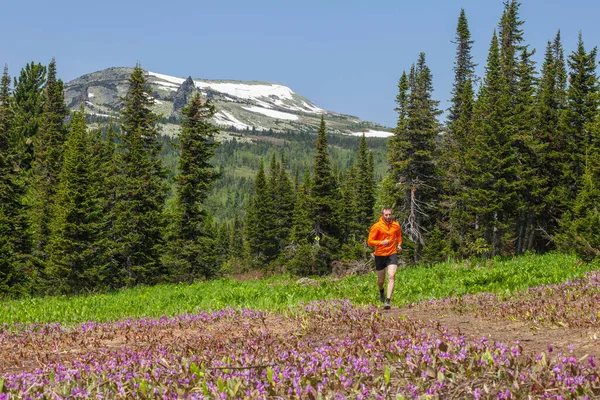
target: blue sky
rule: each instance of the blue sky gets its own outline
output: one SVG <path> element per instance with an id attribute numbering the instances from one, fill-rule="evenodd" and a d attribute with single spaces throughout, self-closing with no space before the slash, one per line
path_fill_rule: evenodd
<path id="1" fill-rule="evenodd" d="M 473 51 L 474 61 L 478 63 L 478 73 L 482 74 L 490 41 L 503 9 L 502 0 L 422 0 L 418 1 L 392 0 L 307 0 L 296 2 L 281 0 L 242 0 L 194 1 L 184 0 L 133 2 L 125 0 L 82 1 L 8 0 L 2 7 L 0 30 L 0 65 L 8 65 L 10 75 L 15 77 L 26 63 L 33 61 L 47 64 L 55 56 L 59 78 L 69 81 L 82 75 L 115 66 L 133 66 L 139 61 L 144 69 L 178 77 L 267 81 L 285 85 L 324 109 L 353 115 L 389 126 L 396 125 L 395 100 L 398 80 L 403 70 L 408 70 L 422 50 L 433 75 L 434 95 L 443 109 L 447 108 L 452 84 L 455 46 L 452 42 L 460 9 L 465 9 L 474 42 Z M 596 0 L 522 0 L 520 9 L 526 43 L 537 50 L 536 60 L 541 63 L 546 43 L 560 28 L 567 55 L 574 49 L 580 30 L 588 50 L 600 43 L 600 3 Z"/>

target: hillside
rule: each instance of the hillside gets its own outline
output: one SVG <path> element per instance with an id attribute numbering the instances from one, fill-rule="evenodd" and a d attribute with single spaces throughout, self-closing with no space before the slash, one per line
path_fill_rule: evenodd
<path id="1" fill-rule="evenodd" d="M 182 78 L 147 71 L 146 76 L 155 101 L 155 111 L 163 116 L 160 122 L 163 134 L 170 136 L 177 135 L 179 112 L 193 93 L 197 91 L 214 103 L 218 111 L 214 118 L 214 123 L 220 126 L 223 133 L 244 131 L 249 132 L 316 132 L 320 122 L 321 114 L 325 116 L 329 133 L 383 137 L 391 135 L 388 128 L 373 122 L 361 120 L 357 117 L 326 110 L 320 108 L 304 97 L 285 86 L 273 83 L 261 82 L 254 82 L 203 80 L 190 77 Z M 77 109 L 81 103 L 85 104 L 87 114 L 97 121 L 118 118 L 121 99 L 128 89 L 127 80 L 133 69 L 115 67 L 84 75 L 65 84 L 65 99 L 69 108 Z"/>

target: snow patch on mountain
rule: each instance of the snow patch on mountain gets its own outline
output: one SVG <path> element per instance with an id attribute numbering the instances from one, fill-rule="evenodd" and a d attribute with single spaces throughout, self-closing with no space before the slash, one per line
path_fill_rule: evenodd
<path id="1" fill-rule="evenodd" d="M 252 129 L 253 127 L 246 124 L 240 121 L 227 111 L 220 111 L 213 116 L 213 120 L 216 124 L 224 126 L 232 126 L 238 129 Z M 260 127 L 256 127 L 256 130 L 264 130 L 264 128 Z"/>
<path id="2" fill-rule="evenodd" d="M 292 111 L 311 113 L 323 113 L 324 110 L 304 100 L 301 100 L 294 96 L 295 93 L 289 88 L 285 86 L 277 84 L 260 84 L 262 83 L 251 84 L 239 82 L 219 82 L 201 81 L 194 81 L 195 86 L 205 94 L 207 90 L 212 90 L 227 96 L 234 102 L 238 99 L 250 100 L 256 103 L 260 107 L 270 109 L 274 106 L 283 108 Z M 160 79 L 152 83 L 162 87 L 168 90 L 175 90 L 186 80 L 184 79 L 148 71 L 148 75 Z M 289 119 L 293 119 L 288 116 L 281 118 Z"/>
<path id="3" fill-rule="evenodd" d="M 252 100 L 260 98 L 267 98 L 271 97 L 277 99 L 292 99 L 293 91 L 285 86 L 275 84 L 271 85 L 263 84 L 256 84 L 234 83 L 224 82 L 224 83 L 200 81 L 195 81 L 196 86 L 200 89 L 204 89 L 208 88 L 223 93 L 239 98 Z"/>
<path id="4" fill-rule="evenodd" d="M 260 100 L 255 100 L 258 106 L 265 108 L 271 109 L 273 107 L 272 104 L 270 104 Z"/>
<path id="5" fill-rule="evenodd" d="M 148 71 L 148 75 L 153 76 L 154 76 L 163 80 L 177 85 L 177 87 L 181 85 L 185 80 L 185 79 L 157 73 L 152 72 Z M 157 82 L 157 84 L 161 84 L 159 83 Z"/>
<path id="6" fill-rule="evenodd" d="M 242 107 L 247 110 L 255 113 L 259 113 L 270 117 L 275 118 L 287 120 L 297 120 L 299 116 L 283 112 L 269 109 L 262 108 L 262 107 L 253 106 L 251 107 Z"/>
<path id="7" fill-rule="evenodd" d="M 365 137 L 388 137 L 393 135 L 393 133 L 391 132 L 385 131 L 369 130 L 371 129 L 359 132 L 348 132 L 353 136 L 362 136 L 364 133 Z"/>
<path id="8" fill-rule="evenodd" d="M 322 113 L 326 111 L 314 105 L 311 105 L 305 102 L 303 102 L 303 107 L 309 110 L 310 111 L 317 113 Z"/>

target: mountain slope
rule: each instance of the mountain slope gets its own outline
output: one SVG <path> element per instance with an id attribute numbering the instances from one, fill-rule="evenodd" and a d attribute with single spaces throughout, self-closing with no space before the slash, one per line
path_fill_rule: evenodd
<path id="1" fill-rule="evenodd" d="M 155 101 L 155 111 L 164 117 L 161 121 L 163 134 L 172 135 L 178 134 L 179 111 L 195 91 L 200 91 L 203 96 L 211 99 L 218 111 L 214 118 L 214 123 L 219 125 L 224 133 L 229 132 L 273 131 L 278 132 L 317 132 L 321 116 L 324 115 L 329 132 L 354 135 L 379 136 L 390 136 L 389 129 L 376 123 L 361 120 L 356 117 L 324 110 L 284 85 L 264 82 L 218 81 L 175 77 L 147 71 L 146 76 Z M 77 109 L 81 103 L 85 104 L 86 113 L 95 116 L 99 120 L 118 118 L 121 100 L 128 88 L 127 80 L 134 69 L 115 67 L 84 75 L 65 84 L 65 99 L 70 109 Z"/>

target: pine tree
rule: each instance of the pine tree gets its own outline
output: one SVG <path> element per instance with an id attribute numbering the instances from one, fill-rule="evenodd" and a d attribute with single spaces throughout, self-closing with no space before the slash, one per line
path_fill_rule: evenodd
<path id="1" fill-rule="evenodd" d="M 569 205 L 568 192 L 568 183 L 565 179 L 564 172 L 566 166 L 564 160 L 567 153 L 566 142 L 563 129 L 559 128 L 566 106 L 566 68 L 559 30 L 553 42 L 548 41 L 537 94 L 538 99 L 536 121 L 537 133 L 540 143 L 538 154 L 541 168 L 537 171 L 539 178 L 542 183 L 541 193 L 544 197 L 541 207 L 538 225 L 543 233 L 544 239 L 538 246 L 539 250 L 546 249 L 552 243 L 549 239 L 557 232 L 558 227 L 557 223 Z"/>
<path id="2" fill-rule="evenodd" d="M 281 166 L 280 165 L 276 158 L 276 154 L 274 152 L 272 155 L 268 173 L 268 186 L 271 190 L 271 196 L 273 200 L 275 206 L 277 206 L 277 201 L 278 203 L 280 193 L 277 192 L 277 184 L 279 180 L 279 175 Z"/>
<path id="3" fill-rule="evenodd" d="M 42 259 L 46 258 L 45 247 L 49 236 L 51 215 L 50 211 L 54 201 L 54 196 L 58 183 L 58 176 L 62 167 L 63 145 L 66 139 L 66 129 L 64 124 L 69 112 L 64 101 L 63 82 L 56 79 L 56 64 L 54 58 L 48 66 L 48 75 L 43 93 L 43 101 L 39 129 L 34 141 L 34 156 L 32 170 L 33 193 L 32 226 L 35 233 L 34 238 L 35 253 Z"/>
<path id="4" fill-rule="evenodd" d="M 229 247 L 230 240 L 229 242 L 230 233 L 227 224 L 223 223 L 219 225 L 215 224 L 213 219 L 211 217 L 214 227 L 214 231 L 216 231 L 216 235 L 213 241 L 213 246 L 215 257 L 215 265 L 218 272 L 225 263 L 231 255 Z"/>
<path id="5" fill-rule="evenodd" d="M 106 237 L 107 241 L 104 253 L 106 258 L 106 271 L 105 284 L 107 288 L 114 289 L 126 286 L 125 276 L 119 262 L 119 244 L 121 241 L 117 235 L 117 218 L 118 184 L 122 178 L 120 175 L 120 159 L 118 154 L 116 140 L 117 136 L 112 123 L 107 128 L 106 138 L 102 141 L 102 131 L 97 132 L 99 137 L 94 141 L 98 147 L 97 154 L 102 183 L 100 196 L 104 198 L 103 225 L 106 231 Z"/>
<path id="6" fill-rule="evenodd" d="M 583 43 L 580 33 L 578 48 L 570 57 L 571 70 L 567 112 L 566 120 L 570 122 L 572 130 L 568 133 L 576 135 L 566 137 L 570 149 L 577 148 L 582 154 L 573 154 L 567 165 L 566 171 L 576 172 L 582 169 L 582 176 L 578 179 L 577 192 L 575 199 L 562 215 L 560 222 L 560 230 L 554 237 L 554 241 L 560 251 L 574 251 L 584 262 L 590 262 L 600 257 L 600 213 L 598 206 L 600 199 L 600 114 L 597 110 L 598 102 L 597 92 L 598 84 L 595 72 L 595 63 L 596 48 L 586 54 L 583 48 Z M 583 127 L 583 132 L 579 132 L 575 129 L 578 125 Z M 568 177 L 573 179 L 572 175 Z"/>
<path id="7" fill-rule="evenodd" d="M 363 243 L 373 222 L 375 202 L 375 189 L 372 153 L 368 149 L 365 136 L 363 134 L 356 152 L 356 163 L 351 165 L 339 178 L 340 186 L 340 230 L 342 233 L 341 237 L 348 243 L 354 243 L 358 242 Z"/>
<path id="8" fill-rule="evenodd" d="M 375 193 L 374 174 L 372 160 L 372 153 L 368 149 L 365 136 L 363 133 L 357 153 L 357 165 L 356 200 L 357 209 L 356 220 L 358 228 L 356 232 L 357 237 L 366 237 L 373 221 L 375 202 Z"/>
<path id="9" fill-rule="evenodd" d="M 34 144 L 36 140 L 39 127 L 44 99 L 44 95 L 43 88 L 46 81 L 46 67 L 32 62 L 22 69 L 18 81 L 15 77 L 14 85 L 15 119 L 15 138 L 19 153 L 22 154 L 21 160 L 22 166 L 26 171 L 30 171 L 34 155 Z"/>
<path id="10" fill-rule="evenodd" d="M 358 194 L 358 174 L 356 166 L 352 165 L 346 171 L 345 176 L 340 181 L 340 190 L 341 194 L 340 209 L 340 227 L 344 237 L 348 238 L 347 241 L 355 241 L 359 240 L 364 241 L 364 232 L 365 227 L 359 225 L 360 214 L 359 212 L 360 202 Z"/>
<path id="11" fill-rule="evenodd" d="M 197 92 L 188 105 L 182 109 L 182 131 L 179 137 L 180 157 L 178 167 L 179 173 L 174 179 L 176 192 L 169 244 L 169 258 L 177 265 L 175 273 L 181 279 L 192 279 L 196 277 L 214 277 L 218 270 L 217 256 L 214 245 L 210 245 L 209 241 L 214 241 L 214 237 L 204 231 L 208 217 L 208 213 L 204 205 L 211 185 L 217 177 L 216 172 L 210 163 L 215 153 L 215 147 L 219 144 L 214 140 L 219 130 L 211 124 L 210 119 L 216 112 L 215 108 L 209 100 L 204 101 Z M 203 246 L 198 246 L 199 241 L 203 241 Z"/>
<path id="12" fill-rule="evenodd" d="M 535 131 L 536 111 L 536 99 L 535 95 L 537 84 L 535 66 L 531 58 L 534 52 L 529 52 L 525 46 L 520 53 L 521 58 L 517 73 L 518 79 L 516 103 L 514 107 L 512 145 L 515 153 L 517 185 L 517 204 L 515 210 L 515 253 L 521 254 L 533 249 L 538 235 L 538 221 L 541 216 L 545 194 L 543 179 L 538 172 L 543 168 L 540 156 L 542 145 Z"/>
<path id="13" fill-rule="evenodd" d="M 10 93 L 10 79 L 7 68 L 5 65 L 0 87 L 0 295 L 12 295 L 17 294 L 24 290 L 24 274 L 22 260 L 29 252 L 29 239 L 27 234 L 26 213 L 22 200 L 25 194 L 20 166 L 19 154 L 16 150 L 12 137 L 14 126 L 14 107 Z"/>
<path id="14" fill-rule="evenodd" d="M 395 212 L 399 211 L 401 207 L 400 200 L 397 195 L 397 178 L 400 172 L 403 167 L 401 154 L 403 154 L 407 148 L 407 142 L 405 139 L 405 134 L 409 96 L 409 87 L 408 76 L 404 70 L 399 80 L 398 87 L 399 92 L 395 100 L 397 106 L 394 110 L 398 113 L 398 118 L 396 127 L 392 130 L 393 134 L 389 139 L 387 144 L 388 172 L 384 178 L 382 184 L 382 188 L 380 196 L 382 204 L 393 208 Z"/>
<path id="15" fill-rule="evenodd" d="M 163 238 L 162 234 L 165 226 L 163 211 L 167 191 L 166 174 L 159 155 L 161 145 L 157 138 L 158 134 L 156 124 L 158 117 L 151 108 L 155 101 L 147 88 L 144 72 L 138 63 L 128 80 L 129 88 L 123 100 L 123 108 L 121 112 L 121 131 L 118 137 L 122 143 L 119 154 L 119 173 L 116 192 L 118 196 L 115 205 L 114 236 L 116 240 L 116 259 L 121 268 L 121 275 L 126 285 L 161 281 L 168 273 L 160 267 L 159 258 L 162 253 Z"/>
<path id="16" fill-rule="evenodd" d="M 399 117 L 392 146 L 388 154 L 391 178 L 396 195 L 395 206 L 395 215 L 399 215 L 404 231 L 416 246 L 412 255 L 415 262 L 420 259 L 425 241 L 426 232 L 430 231 L 436 220 L 437 204 L 440 195 L 441 183 L 440 172 L 436 163 L 437 156 L 436 138 L 440 129 L 436 118 L 441 112 L 438 108 L 439 102 L 431 98 L 433 90 L 431 73 L 425 62 L 425 54 L 421 52 L 417 64 L 411 67 L 406 86 L 401 77 L 400 92 L 398 97 L 399 109 Z M 404 100 L 408 94 L 408 99 Z"/>
<path id="17" fill-rule="evenodd" d="M 395 110 L 398 114 L 397 126 L 393 130 L 393 134 L 388 143 L 388 162 L 390 170 L 389 176 L 395 181 L 395 171 L 401 168 L 401 159 L 398 155 L 404 152 L 407 145 L 403 135 L 405 133 L 408 110 L 409 96 L 410 95 L 408 77 L 404 70 L 398 84 L 399 92 L 395 100 L 397 106 Z M 392 193 L 385 193 L 384 196 L 390 205 L 395 204 L 396 199 L 394 194 L 396 190 L 392 187 Z M 414 69 L 414 64 L 411 68 Z"/>
<path id="18" fill-rule="evenodd" d="M 286 266 L 288 271 L 293 274 L 301 276 L 320 275 L 325 274 L 331 271 L 330 262 L 332 258 L 333 252 L 339 250 L 331 247 L 339 247 L 339 242 L 336 237 L 325 236 L 320 236 L 324 233 L 316 231 L 315 214 L 314 194 L 310 191 L 314 187 L 308 168 L 304 173 L 304 180 L 297 193 L 296 201 L 294 210 L 292 231 L 291 235 L 292 241 L 286 252 L 287 259 Z M 338 224 L 338 234 L 343 234 L 343 228 Z M 319 240 L 323 237 L 325 240 Z"/>
<path id="19" fill-rule="evenodd" d="M 315 235 L 312 212 L 313 214 L 313 207 L 310 195 L 310 190 L 312 183 L 310 173 L 308 169 L 306 169 L 303 175 L 303 184 L 299 186 L 296 192 L 296 200 L 294 208 L 293 217 L 291 237 L 292 241 L 300 245 L 313 243 Z"/>
<path id="20" fill-rule="evenodd" d="M 471 52 L 474 41 L 472 41 L 467 19 L 464 9 L 461 9 L 457 24 L 455 41 L 453 43 L 457 45 L 456 54 L 456 59 L 454 63 L 454 69 L 455 77 L 452 92 L 452 97 L 448 117 L 448 131 L 453 132 L 452 124 L 456 121 L 463 115 L 463 102 L 464 96 L 463 92 L 467 83 L 472 86 L 472 82 L 476 65 L 472 60 L 472 56 Z"/>
<path id="21" fill-rule="evenodd" d="M 275 183 L 275 204 L 277 215 L 277 240 L 279 244 L 279 252 L 280 254 L 289 243 L 292 227 L 293 216 L 296 194 L 287 170 L 287 163 L 282 153 L 279 164 L 280 168 L 277 174 L 277 180 Z"/>
<path id="22" fill-rule="evenodd" d="M 321 121 L 315 145 L 316 151 L 313 170 L 312 183 L 310 191 L 311 203 L 313 207 L 313 217 L 315 234 L 321 239 L 324 237 L 340 239 L 340 235 L 338 223 L 338 190 L 331 166 L 330 157 L 328 151 L 328 142 L 326 134 L 326 128 L 324 116 L 321 116 Z"/>
<path id="23" fill-rule="evenodd" d="M 584 160 L 587 148 L 593 145 L 592 126 L 595 116 L 598 111 L 598 79 L 596 73 L 596 64 L 597 46 L 588 53 L 585 49 L 581 33 L 580 32 L 576 50 L 567 58 L 570 69 L 569 78 L 570 85 L 567 92 L 567 104 L 564 113 L 562 113 L 563 119 L 560 124 L 565 136 L 566 147 L 570 157 L 563 171 L 567 187 L 569 204 L 574 201 L 577 195 L 578 185 L 584 170 Z"/>
<path id="24" fill-rule="evenodd" d="M 279 190 L 278 184 L 280 179 L 279 175 L 281 171 L 281 167 L 276 158 L 276 154 L 273 152 L 268 172 L 268 178 L 267 187 L 273 206 L 274 228 L 273 236 L 277 244 L 277 249 L 274 253 L 278 254 L 284 245 L 285 238 L 282 237 L 282 232 L 280 232 L 281 222 L 281 211 L 279 206 L 281 197 L 281 193 Z"/>
<path id="25" fill-rule="evenodd" d="M 371 182 L 376 192 L 377 181 L 379 180 L 376 175 L 375 172 L 375 164 L 374 155 L 373 151 L 369 151 L 368 155 L 368 159 L 367 166 L 369 173 L 368 175 L 372 178 L 372 182 Z M 376 203 L 376 199 L 375 197 L 375 201 Z"/>
<path id="26" fill-rule="evenodd" d="M 299 167 L 297 164 L 296 167 L 294 171 L 294 176 L 293 180 L 294 188 L 294 192 L 297 193 L 300 187 L 300 182 Z"/>
<path id="27" fill-rule="evenodd" d="M 237 211 L 234 215 L 233 222 L 229 234 L 229 244 L 228 246 L 231 257 L 236 258 L 242 257 L 244 250 L 244 245 L 245 241 L 244 236 L 244 230 L 243 221 L 239 217 Z"/>
<path id="28" fill-rule="evenodd" d="M 511 97 L 511 103 L 516 103 L 515 97 L 519 91 L 517 87 L 519 79 L 519 54 L 525 49 L 521 44 L 523 40 L 523 31 L 521 27 L 524 23 L 519 17 L 519 11 L 520 3 L 514 0 L 504 2 L 504 11 L 499 24 L 501 69 L 507 86 L 510 90 L 507 94 Z"/>
<path id="29" fill-rule="evenodd" d="M 51 232 L 47 248 L 49 255 L 46 271 L 51 291 L 55 293 L 79 293 L 100 288 L 106 288 L 104 280 L 107 276 L 105 250 L 107 246 L 105 234 L 103 213 L 105 208 L 104 199 L 101 195 L 103 182 L 98 155 L 94 150 L 94 138 L 87 130 L 84 118 L 83 105 L 79 112 L 75 113 L 64 149 L 64 162 L 58 178 L 58 184 L 52 210 L 53 220 L 50 228 Z"/>
<path id="30" fill-rule="evenodd" d="M 473 144 L 476 135 L 474 117 L 474 94 L 471 79 L 468 79 L 462 88 L 461 111 L 458 117 L 452 124 L 452 128 L 448 130 L 448 136 L 443 137 L 443 155 L 442 162 L 445 168 L 445 183 L 443 207 L 447 210 L 447 224 L 442 228 L 447 232 L 448 245 L 452 255 L 462 257 L 467 256 L 466 245 L 468 236 L 475 225 L 474 216 L 469 214 L 465 208 L 468 202 L 466 188 L 471 184 L 469 173 L 472 169 L 471 164 L 475 158 Z"/>
<path id="31" fill-rule="evenodd" d="M 468 212 L 475 224 L 472 228 L 468 246 L 470 252 L 492 255 L 501 254 L 505 245 L 509 245 L 515 227 L 511 225 L 517 199 L 516 186 L 517 181 L 514 149 L 512 147 L 512 128 L 507 123 L 510 106 L 510 96 L 507 78 L 502 72 L 502 68 L 498 38 L 495 31 L 490 46 L 484 82 L 475 107 L 477 133 L 473 141 L 473 158 L 469 163 L 468 173 L 470 180 L 465 194 Z"/>
<path id="32" fill-rule="evenodd" d="M 270 188 L 268 186 L 263 164 L 261 160 L 254 184 L 254 193 L 246 212 L 245 232 L 246 250 L 251 266 L 264 268 L 266 264 L 275 258 L 277 254 L 278 245 L 275 234 L 276 225 L 275 220 L 274 206 Z"/>
<path id="33" fill-rule="evenodd" d="M 515 174 L 516 184 L 513 189 L 517 194 L 516 201 L 512 210 L 506 210 L 508 223 L 507 231 L 513 229 L 515 230 L 506 237 L 514 237 L 514 245 L 510 251 L 520 254 L 527 250 L 532 249 L 535 237 L 537 219 L 541 209 L 540 205 L 543 201 L 543 183 L 538 174 L 539 164 L 538 154 L 540 150 L 539 138 L 534 133 L 535 107 L 535 87 L 537 83 L 535 77 L 535 67 L 531 57 L 535 51 L 529 51 L 527 46 L 523 44 L 524 37 L 522 28 L 523 22 L 519 16 L 520 2 L 514 1 L 504 2 L 505 8 L 499 26 L 501 45 L 500 51 L 501 57 L 501 69 L 506 87 L 506 95 L 509 106 L 504 117 L 503 128 L 510 130 L 511 139 L 516 166 Z"/>
<path id="34" fill-rule="evenodd" d="M 580 180 L 580 189 L 571 211 L 566 211 L 561 220 L 561 232 L 554 237 L 560 251 L 570 252 L 574 251 L 584 261 L 589 262 L 600 257 L 600 211 L 598 207 L 600 203 L 600 167 L 597 147 L 585 153 L 584 173 Z"/>
<path id="35" fill-rule="evenodd" d="M 473 224 L 465 211 L 464 190 L 467 183 L 466 166 L 470 159 L 471 146 L 474 133 L 473 116 L 474 94 L 473 90 L 474 70 L 476 65 L 472 60 L 471 50 L 473 43 L 464 9 L 461 9 L 456 30 L 456 59 L 454 63 L 455 78 L 453 85 L 451 104 L 447 120 L 447 128 L 445 133 L 442 137 L 442 150 L 441 163 L 445 172 L 443 200 L 440 204 L 444 215 L 440 220 L 440 227 L 446 234 L 450 251 L 457 256 L 463 256 L 465 252 L 465 239 Z"/>

